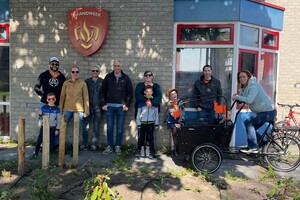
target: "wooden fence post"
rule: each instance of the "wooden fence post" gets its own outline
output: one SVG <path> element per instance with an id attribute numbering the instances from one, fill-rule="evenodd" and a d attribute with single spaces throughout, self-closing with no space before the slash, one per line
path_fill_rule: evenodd
<path id="1" fill-rule="evenodd" d="M 18 174 L 21 175 L 24 173 L 25 161 L 25 118 L 20 117 L 19 119 L 18 126 Z"/>
<path id="2" fill-rule="evenodd" d="M 42 160 L 42 167 L 43 169 L 47 169 L 49 166 L 49 154 L 50 136 L 50 131 L 49 120 L 49 116 L 45 115 L 43 117 L 43 143 Z"/>
<path id="3" fill-rule="evenodd" d="M 74 121 L 73 138 L 73 166 L 76 167 L 78 166 L 78 159 L 79 143 L 79 126 L 80 120 L 79 113 L 74 113 Z"/>
<path id="4" fill-rule="evenodd" d="M 66 115 L 61 115 L 60 125 L 59 140 L 59 155 L 58 166 L 62 166 L 64 165 L 65 153 L 65 147 L 66 131 Z"/>

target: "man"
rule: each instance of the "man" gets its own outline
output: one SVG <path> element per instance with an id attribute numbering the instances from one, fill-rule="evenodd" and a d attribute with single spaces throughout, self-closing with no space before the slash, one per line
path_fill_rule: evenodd
<path id="1" fill-rule="evenodd" d="M 55 105 L 58 105 L 59 103 L 62 86 L 66 79 L 64 75 L 59 71 L 59 59 L 56 57 L 51 57 L 50 59 L 49 66 L 49 70 L 47 70 L 39 75 L 37 82 L 34 87 L 35 92 L 41 97 L 41 102 L 42 106 L 47 104 L 47 94 L 52 93 L 56 94 L 55 95 L 57 100 L 56 99 Z"/>
<path id="2" fill-rule="evenodd" d="M 93 124 L 93 135 L 91 149 L 93 151 L 97 150 L 98 141 L 99 133 L 99 127 L 101 119 L 101 109 L 103 105 L 103 100 L 102 87 L 103 79 L 99 77 L 100 72 L 100 68 L 98 65 L 94 65 L 91 69 L 91 77 L 85 80 L 86 84 L 87 84 L 89 96 L 90 114 L 88 117 L 84 118 L 83 123 L 83 135 L 89 136 L 88 135 L 89 125 L 92 120 Z M 84 149 L 87 149 L 86 145 Z"/>
<path id="3" fill-rule="evenodd" d="M 116 117 L 116 126 L 117 126 L 115 146 L 115 151 L 117 155 L 121 155 L 122 152 L 120 148 L 122 140 L 123 132 L 123 128 L 124 118 L 130 104 L 132 100 L 133 94 L 133 87 L 130 78 L 122 70 L 122 64 L 120 60 L 114 60 L 113 65 L 113 70 L 111 73 L 107 74 L 102 84 L 104 100 L 105 104 L 102 108 L 103 110 L 107 111 L 106 115 L 107 123 L 107 141 L 108 145 L 103 153 L 104 154 L 108 154 L 113 151 L 114 141 L 113 137 L 114 133 L 114 129 L 115 119 Z"/>
<path id="4" fill-rule="evenodd" d="M 212 76 L 212 67 L 209 65 L 205 65 L 202 70 L 203 70 L 203 75 L 200 76 L 200 79 L 195 82 L 194 87 L 194 95 L 198 95 L 198 105 L 196 105 L 196 108 L 199 113 L 198 117 L 203 118 L 216 118 L 215 112 L 214 109 L 214 103 L 215 99 L 219 104 L 221 100 L 220 94 L 222 96 L 221 85 L 220 81 Z"/>

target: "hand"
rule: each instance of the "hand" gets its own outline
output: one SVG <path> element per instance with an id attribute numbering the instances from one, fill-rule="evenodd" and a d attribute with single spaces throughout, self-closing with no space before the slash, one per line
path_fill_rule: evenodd
<path id="1" fill-rule="evenodd" d="M 201 111 L 202 110 L 200 106 L 199 108 L 198 106 L 197 111 Z"/>
<path id="2" fill-rule="evenodd" d="M 148 108 L 152 107 L 152 104 L 150 100 L 147 100 L 146 103 L 147 107 L 150 107 Z"/>
<path id="3" fill-rule="evenodd" d="M 128 107 L 125 105 L 122 106 L 122 111 L 128 111 Z"/>
<path id="4" fill-rule="evenodd" d="M 58 135 L 59 134 L 59 130 L 55 130 L 55 135 Z"/>
<path id="5" fill-rule="evenodd" d="M 102 110 L 107 111 L 108 109 L 108 105 L 104 105 L 103 107 L 102 105 Z"/>
<path id="6" fill-rule="evenodd" d="M 234 94 L 232 97 L 233 100 L 237 100 L 237 98 L 238 94 Z"/>
<path id="7" fill-rule="evenodd" d="M 176 129 L 177 128 L 181 128 L 181 125 L 179 124 L 175 124 Z"/>
<path id="8" fill-rule="evenodd" d="M 87 117 L 86 113 L 83 113 L 83 117 L 86 118 Z"/>

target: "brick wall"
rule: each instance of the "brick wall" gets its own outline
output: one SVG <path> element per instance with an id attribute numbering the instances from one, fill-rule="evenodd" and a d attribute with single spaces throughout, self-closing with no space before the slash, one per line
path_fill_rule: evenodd
<path id="1" fill-rule="evenodd" d="M 11 135 L 14 140 L 17 136 L 17 126 L 19 117 L 26 117 L 26 139 L 36 139 L 38 132 L 38 123 L 37 114 L 39 98 L 32 89 L 39 74 L 48 68 L 48 64 L 50 56 L 58 56 L 60 60 L 60 68 L 66 75 L 72 65 L 78 65 L 81 70 L 81 79 L 89 78 L 89 69 L 94 64 L 101 65 L 101 76 L 103 77 L 112 70 L 111 64 L 113 59 L 118 58 L 123 62 L 123 71 L 131 77 L 134 86 L 143 79 L 143 72 L 150 69 L 154 72 L 155 82 L 159 83 L 164 91 L 171 86 L 173 31 L 173 0 L 149 0 L 145 1 L 135 0 L 107 0 L 97 1 L 89 0 L 85 2 L 73 0 L 33 1 L 25 0 L 21 1 L 11 0 L 11 56 L 10 60 L 11 66 Z M 66 22 L 67 18 L 67 11 L 81 6 L 88 7 L 99 7 L 109 11 L 109 32 L 106 42 L 98 52 L 89 57 L 84 57 L 74 49 L 68 37 Z M 136 143 L 136 129 L 133 114 L 133 103 L 124 123 L 125 133 L 123 138 L 126 143 Z M 161 118 L 161 125 L 157 136 L 158 146 L 167 145 L 169 137 L 162 123 L 164 115 L 162 111 Z M 106 143 L 106 130 L 103 117 L 101 136 L 101 143 Z"/>

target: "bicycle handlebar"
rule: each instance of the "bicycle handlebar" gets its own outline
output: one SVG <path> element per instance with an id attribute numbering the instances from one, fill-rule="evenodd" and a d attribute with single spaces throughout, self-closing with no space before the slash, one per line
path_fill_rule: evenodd
<path id="1" fill-rule="evenodd" d="M 278 106 L 283 107 L 289 107 L 291 109 L 295 107 L 300 107 L 300 105 L 297 103 L 296 103 L 293 105 L 289 104 L 285 104 L 277 103 Z"/>

